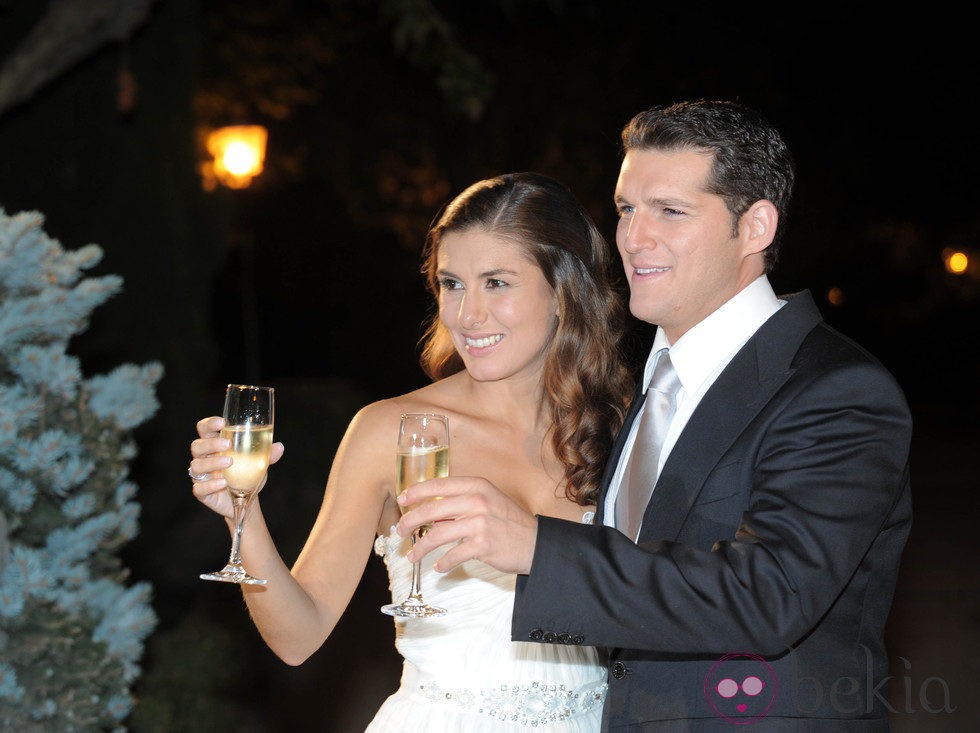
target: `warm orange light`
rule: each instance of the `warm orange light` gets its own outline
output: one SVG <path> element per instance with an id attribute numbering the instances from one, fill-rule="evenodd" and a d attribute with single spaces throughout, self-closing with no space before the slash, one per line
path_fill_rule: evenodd
<path id="1" fill-rule="evenodd" d="M 844 291 L 839 287 L 834 286 L 829 289 L 826 296 L 829 303 L 834 306 L 839 306 L 843 304 L 844 300 Z"/>
<path id="2" fill-rule="evenodd" d="M 969 259 L 966 253 L 959 251 L 946 251 L 944 254 L 945 266 L 947 271 L 953 274 L 962 274 L 966 272 L 969 266 Z"/>
<path id="3" fill-rule="evenodd" d="M 205 187 L 208 188 L 208 173 L 218 181 L 229 188 L 240 189 L 249 186 L 253 178 L 262 172 L 264 161 L 267 138 L 267 128 L 255 125 L 225 127 L 212 131 L 208 136 L 206 146 L 213 159 L 205 171 Z"/>

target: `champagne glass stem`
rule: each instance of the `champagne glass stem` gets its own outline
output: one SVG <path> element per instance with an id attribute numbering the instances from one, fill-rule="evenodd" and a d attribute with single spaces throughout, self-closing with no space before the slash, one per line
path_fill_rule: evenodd
<path id="1" fill-rule="evenodd" d="M 250 500 L 252 495 L 243 496 L 232 494 L 234 513 L 234 523 L 235 527 L 232 536 L 232 545 L 228 562 L 222 570 L 213 573 L 201 574 L 201 579 L 252 585 L 265 585 L 268 581 L 250 576 L 243 566 L 240 554 L 240 544 L 243 531 L 243 526 Z"/>
<path id="2" fill-rule="evenodd" d="M 412 568 L 413 572 L 412 577 L 412 581 L 411 592 L 409 597 L 416 600 L 421 603 L 422 599 L 420 584 L 420 578 L 421 574 L 420 569 L 421 561 L 414 561 Z M 417 530 L 412 535 L 412 542 L 413 548 L 419 537 L 419 534 Z"/>
<path id="3" fill-rule="evenodd" d="M 240 567 L 242 566 L 242 561 L 240 555 L 240 543 L 243 530 L 243 525 L 248 505 L 249 496 L 233 495 L 234 516 L 235 528 L 232 539 L 232 544 L 229 559 L 229 564 Z"/>

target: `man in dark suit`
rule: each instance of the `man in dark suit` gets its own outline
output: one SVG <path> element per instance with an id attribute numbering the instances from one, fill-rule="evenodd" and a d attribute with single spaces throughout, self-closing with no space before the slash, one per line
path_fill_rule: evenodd
<path id="1" fill-rule="evenodd" d="M 446 542 L 459 541 L 436 565 L 442 572 L 471 557 L 519 574 L 513 620 L 513 639 L 557 643 L 583 643 L 610 648 L 610 673 L 603 725 L 606 730 L 713 731 L 751 723 L 754 731 L 888 731 L 887 664 L 883 632 L 912 518 L 907 464 L 912 423 L 904 397 L 891 375 L 869 354 L 825 324 L 808 292 L 776 298 L 766 276 L 774 262 L 794 176 L 791 156 L 778 133 L 757 112 L 727 102 L 696 102 L 651 109 L 636 116 L 623 131 L 625 154 L 615 196 L 620 218 L 616 239 L 630 286 L 630 311 L 659 328 L 637 394 L 608 464 L 593 526 L 531 516 L 485 481 L 464 478 L 433 481 L 408 490 L 407 504 L 438 495 L 448 500 L 420 505 L 402 519 L 401 533 L 427 521 L 451 518 L 415 546 L 419 556 Z"/>

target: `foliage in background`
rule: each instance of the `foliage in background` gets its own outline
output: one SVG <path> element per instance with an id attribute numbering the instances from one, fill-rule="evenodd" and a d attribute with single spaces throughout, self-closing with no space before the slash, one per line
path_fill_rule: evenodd
<path id="1" fill-rule="evenodd" d="M 435 74 L 437 85 L 451 111 L 463 115 L 471 121 L 478 121 L 483 115 L 495 83 L 494 76 L 479 59 L 459 42 L 453 24 L 435 8 L 430 0 L 384 0 L 380 6 L 382 19 L 391 24 L 392 42 L 397 52 L 406 56 L 419 67 Z"/>
<path id="2" fill-rule="evenodd" d="M 42 215 L 29 211 L 9 216 L 0 208 L 0 729 L 15 731 L 82 731 L 119 729 L 134 705 L 130 689 L 138 677 L 144 640 L 156 625 L 147 582 L 127 585 L 128 573 L 116 553 L 137 534 L 139 507 L 134 498 L 137 488 L 128 478 L 129 464 L 137 453 L 131 431 L 152 416 L 159 406 L 154 391 L 163 371 L 159 363 L 121 365 L 109 373 L 84 379 L 79 360 L 66 352 L 70 338 L 86 329 L 90 312 L 122 289 L 119 276 L 83 277 L 83 271 L 97 264 L 103 253 L 95 244 L 70 252 L 44 233 Z"/>
<path id="3" fill-rule="evenodd" d="M 41 89 L 93 54 L 105 44 L 126 42 L 147 19 L 152 5 L 156 0 L 49 0 L 37 23 L 4 60 L 0 68 L 0 116 L 12 108 L 27 101 Z M 120 77 L 120 86 L 126 83 Z"/>

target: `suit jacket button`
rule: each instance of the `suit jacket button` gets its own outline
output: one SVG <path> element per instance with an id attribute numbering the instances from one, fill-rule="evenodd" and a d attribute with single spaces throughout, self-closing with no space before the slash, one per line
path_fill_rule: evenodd
<path id="1" fill-rule="evenodd" d="M 558 635 L 557 640 L 560 644 L 568 644 L 571 638 L 568 633 L 564 632 Z"/>
<path id="2" fill-rule="evenodd" d="M 539 628 L 534 628 L 529 634 L 529 638 L 534 641 L 540 641 L 544 636 L 543 630 Z"/>
<path id="3" fill-rule="evenodd" d="M 544 634 L 543 640 L 548 643 L 553 643 L 557 640 L 557 635 L 553 632 L 548 632 Z"/>
<path id="4" fill-rule="evenodd" d="M 615 662 L 611 669 L 612 676 L 617 680 L 621 679 L 626 676 L 628 670 L 626 666 L 621 662 Z"/>
<path id="5" fill-rule="evenodd" d="M 575 634 L 571 639 L 571 643 L 575 645 L 580 645 L 584 643 L 585 639 L 584 635 L 580 634 Z"/>

